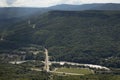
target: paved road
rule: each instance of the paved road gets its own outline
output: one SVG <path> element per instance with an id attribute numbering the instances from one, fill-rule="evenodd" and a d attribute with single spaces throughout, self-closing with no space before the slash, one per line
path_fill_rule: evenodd
<path id="1" fill-rule="evenodd" d="M 45 62 L 45 69 L 48 73 L 49 71 L 49 60 L 48 51 L 45 47 L 45 57 L 46 55 Z"/>

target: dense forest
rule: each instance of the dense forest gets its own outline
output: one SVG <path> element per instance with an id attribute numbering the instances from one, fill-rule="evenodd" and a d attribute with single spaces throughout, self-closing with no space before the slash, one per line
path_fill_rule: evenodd
<path id="1" fill-rule="evenodd" d="M 29 18 L 23 19 L 17 19 L 19 21 L 15 22 L 16 18 L 12 18 L 13 22 L 13 24 L 9 24 L 11 23 L 11 18 L 9 21 L 5 21 L 5 24 L 1 25 L 0 28 L 0 37 L 2 38 L 0 41 L 0 51 L 4 53 L 5 50 L 13 50 L 24 47 L 25 46 L 31 44 L 36 44 L 42 46 L 47 47 L 49 51 L 49 55 L 52 56 L 51 60 L 62 61 L 68 61 L 82 63 L 89 63 L 102 65 L 110 67 L 113 67 L 120 68 L 120 36 L 120 11 L 50 11 L 43 14 L 42 15 L 38 13 L 34 14 Z"/>

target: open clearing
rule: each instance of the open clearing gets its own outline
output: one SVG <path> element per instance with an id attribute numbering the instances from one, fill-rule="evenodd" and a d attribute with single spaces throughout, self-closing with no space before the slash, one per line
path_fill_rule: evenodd
<path id="1" fill-rule="evenodd" d="M 85 74 L 83 75 L 92 74 L 95 73 L 91 70 L 86 68 L 59 68 L 55 71 L 58 72 L 70 73 L 81 74 Z"/>

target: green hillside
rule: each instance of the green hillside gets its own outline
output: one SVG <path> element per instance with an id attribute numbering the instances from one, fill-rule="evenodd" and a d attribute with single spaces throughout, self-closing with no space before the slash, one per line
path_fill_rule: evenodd
<path id="1" fill-rule="evenodd" d="M 7 29 L 3 31 L 4 30 L 0 30 L 0 34 L 2 38 L 3 35 L 5 39 L 0 41 L 0 50 L 4 50 L 15 49 L 22 47 L 29 44 L 35 44 L 44 46 L 48 48 L 50 53 L 50 56 L 52 56 L 51 60 L 55 60 L 59 61 L 60 60 L 67 61 L 71 61 L 81 63 L 89 63 L 98 64 L 111 67 L 120 67 L 120 36 L 120 11 L 51 11 L 40 16 L 39 14 L 38 14 L 31 16 L 30 20 L 31 22 L 32 23 L 28 24 L 29 19 L 22 21 L 18 22 L 15 24 L 8 27 L 6 26 Z M 35 24 L 35 27 L 32 26 Z"/>

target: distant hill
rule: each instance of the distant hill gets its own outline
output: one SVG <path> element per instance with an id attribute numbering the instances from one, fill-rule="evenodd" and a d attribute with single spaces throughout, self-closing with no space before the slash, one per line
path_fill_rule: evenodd
<path id="1" fill-rule="evenodd" d="M 102 4 L 98 3 L 100 4 L 90 4 L 76 5 L 72 5 L 66 4 L 58 5 L 50 7 L 49 6 L 50 9 L 59 10 L 68 10 L 66 11 L 70 10 L 68 11 L 74 10 L 72 11 L 76 10 L 74 11 L 78 10 L 76 11 L 83 10 L 120 10 L 120 4 L 108 3 L 105 4 L 101 3 Z"/>
<path id="2" fill-rule="evenodd" d="M 25 17 L 37 14 L 42 14 L 42 13 L 54 10 L 59 10 L 70 11 L 74 11 L 89 10 L 120 10 L 120 4 L 117 4 L 109 3 L 107 4 L 90 4 L 76 5 L 72 5 L 64 4 L 53 6 L 46 8 L 39 8 L 25 7 L 1 7 L 0 10 L 0 20 L 8 19 L 13 18 L 25 18 Z"/>
<path id="3" fill-rule="evenodd" d="M 28 16 L 33 14 L 36 13 L 40 13 L 38 14 L 48 11 L 47 9 L 43 8 L 33 8 L 29 7 L 31 8 L 21 7 L 8 7 L 2 8 L 1 6 L 0 11 L 0 19 L 1 17 L 5 18 L 18 17 Z"/>
<path id="4" fill-rule="evenodd" d="M 72 5 L 64 4 L 53 6 L 46 8 L 40 8 L 24 7 L 1 7 L 0 10 L 0 27 L 6 26 L 7 25 L 11 25 L 6 23 L 8 22 L 15 23 L 19 21 L 29 17 L 30 16 L 44 13 L 49 11 L 56 10 L 72 11 L 76 11 L 87 10 L 120 10 L 120 4 L 115 4 L 111 3 L 105 4 L 100 3 L 102 4 L 90 4 L 76 5 Z"/>

